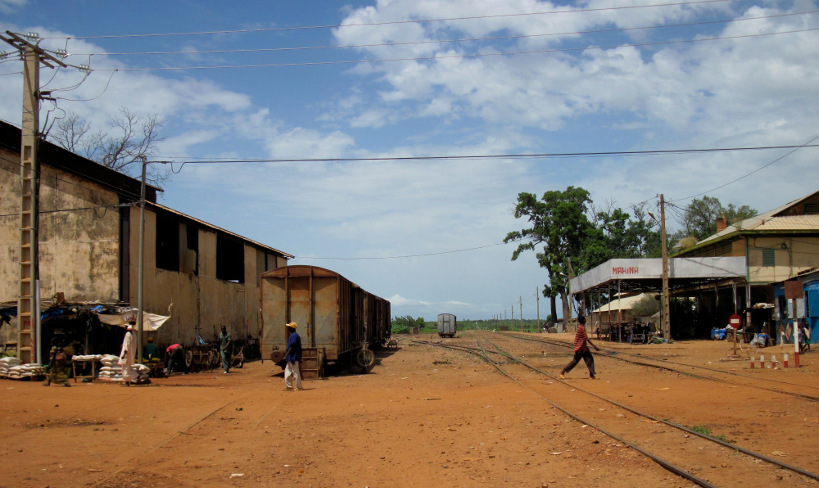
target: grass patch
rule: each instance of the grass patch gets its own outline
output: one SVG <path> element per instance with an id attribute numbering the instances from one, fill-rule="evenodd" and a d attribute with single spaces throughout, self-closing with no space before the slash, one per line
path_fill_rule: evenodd
<path id="1" fill-rule="evenodd" d="M 734 441 L 728 438 L 723 434 L 716 435 L 711 432 L 710 428 L 703 426 L 692 426 L 688 428 L 693 431 L 702 435 L 716 439 L 728 443 L 733 443 Z"/>

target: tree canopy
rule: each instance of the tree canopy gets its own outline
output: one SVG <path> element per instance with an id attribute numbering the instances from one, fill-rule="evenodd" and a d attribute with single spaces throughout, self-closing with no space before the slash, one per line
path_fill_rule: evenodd
<path id="1" fill-rule="evenodd" d="M 589 270 L 611 259 L 661 257 L 662 243 L 658 220 L 645 208 L 645 204 L 633 206 L 630 213 L 610 203 L 605 210 L 596 210 L 588 191 L 582 188 L 570 186 L 563 191 L 546 191 L 540 199 L 532 193 L 519 193 L 514 215 L 516 219 L 526 219 L 528 227 L 507 233 L 504 243 L 519 242 L 518 247 L 513 252 L 511 259 L 515 260 L 526 251 L 534 251 L 539 265 L 546 270 L 548 282 L 544 284 L 543 295 L 551 299 L 551 315 L 556 318 L 556 299 L 560 296 L 563 306 L 563 317 L 570 318 L 572 314 L 569 299 L 568 278 Z M 717 198 L 707 196 L 702 199 L 694 199 L 682 212 L 682 229 L 669 238 L 674 242 L 690 234 L 699 240 L 716 233 L 717 219 L 725 215 L 728 225 L 755 215 L 757 211 L 745 205 L 738 207 L 733 204 L 724 207 Z"/>
<path id="2" fill-rule="evenodd" d="M 717 232 L 717 220 L 725 216 L 728 226 L 756 215 L 758 212 L 747 205 L 737 206 L 730 204 L 726 207 L 722 205 L 718 198 L 705 196 L 701 199 L 693 199 L 691 203 L 683 209 L 680 221 L 682 230 L 674 235 L 675 242 L 685 237 L 693 237 L 700 241 Z"/>
<path id="3" fill-rule="evenodd" d="M 607 211 L 595 211 L 589 192 L 583 188 L 570 186 L 564 191 L 548 191 L 539 199 L 532 193 L 519 193 L 514 217 L 527 219 L 529 227 L 508 233 L 503 242 L 520 242 L 512 255 L 512 260 L 516 260 L 524 251 L 534 250 L 540 266 L 546 270 L 548 281 L 544 286 L 543 295 L 551 299 L 551 316 L 556 317 L 556 298 L 560 296 L 563 307 L 563 317 L 572 317 L 569 299 L 568 281 L 569 277 L 588 270 L 612 258 L 626 258 L 649 257 L 660 254 L 661 242 L 656 223 L 646 219 L 647 213 L 642 206 L 635 207 L 633 216 L 611 204 Z"/>
<path id="4" fill-rule="evenodd" d="M 51 134 L 52 140 L 64 148 L 102 165 L 133 177 L 140 177 L 142 160 L 156 154 L 156 144 L 162 140 L 160 133 L 162 122 L 156 115 L 139 115 L 122 106 L 119 115 L 110 120 L 108 132 L 102 129 L 93 133 L 91 124 L 76 114 L 70 113 L 65 117 L 58 120 Z M 166 180 L 169 174 L 169 170 L 159 170 L 149 165 L 147 179 L 153 183 L 159 184 Z"/>

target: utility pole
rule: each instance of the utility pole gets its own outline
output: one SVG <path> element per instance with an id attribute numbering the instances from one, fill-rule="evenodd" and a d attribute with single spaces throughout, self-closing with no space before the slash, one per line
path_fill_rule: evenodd
<path id="1" fill-rule="evenodd" d="M 39 110 L 41 94 L 39 87 L 39 74 L 40 62 L 53 69 L 52 63 L 65 67 L 64 63 L 51 55 L 35 44 L 10 31 L 6 31 L 7 37 L 0 35 L 0 39 L 13 46 L 20 52 L 24 62 L 23 77 L 23 95 L 21 145 L 21 191 L 19 255 L 18 322 L 18 357 L 23 364 L 40 361 L 38 335 L 40 318 L 39 287 L 39 203 L 40 169 L 38 153 L 39 131 Z M 27 38 L 37 40 L 39 36 L 31 35 Z"/>
<path id="2" fill-rule="evenodd" d="M 535 295 L 536 299 L 537 315 L 537 326 L 539 332 L 541 328 L 540 324 L 539 311 L 539 291 L 537 285 Z"/>
<path id="3" fill-rule="evenodd" d="M 661 223 L 662 265 L 662 311 L 663 309 L 662 325 L 663 333 L 666 340 L 670 342 L 671 338 L 670 333 L 670 308 L 669 285 L 669 276 L 667 240 L 666 236 L 664 203 L 664 195 L 660 194 Z"/>
<path id="4" fill-rule="evenodd" d="M 522 308 L 522 296 L 519 296 L 519 303 L 520 317 L 521 331 L 523 331 L 523 327 Z"/>
<path id="5" fill-rule="evenodd" d="M 142 364 L 143 356 L 143 344 L 144 314 L 143 310 L 144 304 L 144 251 L 145 229 L 145 207 L 146 185 L 146 173 L 147 161 L 145 156 L 142 156 L 142 163 L 140 203 L 139 249 L 139 256 L 138 260 L 139 264 L 138 277 L 138 312 L 137 319 L 138 323 L 137 342 L 137 356 L 138 364 Z"/>

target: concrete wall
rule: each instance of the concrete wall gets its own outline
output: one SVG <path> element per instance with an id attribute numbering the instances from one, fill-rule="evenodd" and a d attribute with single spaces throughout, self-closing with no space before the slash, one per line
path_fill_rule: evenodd
<path id="1" fill-rule="evenodd" d="M 118 208 L 89 208 L 115 205 L 119 203 L 116 194 L 97 185 L 47 166 L 42 166 L 40 189 L 40 229 L 39 242 L 41 297 L 48 298 L 59 292 L 63 292 L 67 301 L 116 301 L 119 297 L 119 253 L 120 217 Z M 19 155 L 0 150 L 0 221 L 4 249 L 0 261 L 0 301 L 17 301 L 19 274 L 19 242 L 20 176 Z"/>
<path id="2" fill-rule="evenodd" d="M 138 207 L 100 208 L 119 204 L 116 192 L 43 164 L 40 191 L 40 260 L 41 296 L 46 299 L 61 291 L 69 303 L 94 301 L 114 303 L 123 298 L 136 308 L 138 303 L 139 226 L 140 212 Z M 180 271 L 157 269 L 157 212 L 163 211 L 149 205 L 145 213 L 144 311 L 172 316 L 154 336 L 159 346 L 177 342 L 191 345 L 199 334 L 205 341 L 214 341 L 221 325 L 226 325 L 236 340 L 259 334 L 259 276 L 263 271 L 288 264 L 283 256 L 232 235 L 244 256 L 244 283 L 217 279 L 217 229 L 172 212 L 167 214 L 178 222 Z M 20 197 L 19 154 L 0 149 L 0 230 L 4 247 L 0 255 L 0 301 L 17 302 L 19 277 L 19 219 Z M 187 225 L 197 228 L 198 248 L 196 254 L 187 249 Z M 127 242 L 120 246 L 124 235 Z"/>
<path id="3" fill-rule="evenodd" d="M 258 308 L 260 302 L 259 277 L 270 266 L 286 265 L 286 260 L 248 243 L 243 244 L 245 283 L 217 279 L 217 230 L 208 228 L 180 219 L 181 235 L 186 233 L 185 226 L 192 225 L 198 228 L 198 267 L 197 274 L 156 269 L 156 213 L 146 209 L 145 226 L 145 250 L 144 307 L 147 312 L 172 316 L 153 336 L 160 346 L 175 343 L 192 344 L 199 335 L 207 342 L 215 340 L 222 324 L 226 326 L 236 341 L 251 335 L 258 338 L 260 325 Z M 130 245 L 129 300 L 134 307 L 138 302 L 139 209 L 131 209 L 130 223 L 132 239 Z"/>
<path id="4" fill-rule="evenodd" d="M 795 237 L 750 237 L 748 241 L 748 259 L 751 281 L 753 283 L 773 283 L 786 280 L 794 277 L 800 272 L 817 266 L 819 259 L 816 254 L 819 249 L 819 238 L 807 236 L 803 237 L 797 236 Z M 763 266 L 763 254 L 766 250 L 774 254 L 774 266 Z M 744 238 L 741 243 L 744 252 Z"/>

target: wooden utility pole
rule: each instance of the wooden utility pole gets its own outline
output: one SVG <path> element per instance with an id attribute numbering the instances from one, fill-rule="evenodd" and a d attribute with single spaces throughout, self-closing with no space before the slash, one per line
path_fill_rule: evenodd
<path id="1" fill-rule="evenodd" d="M 662 326 L 664 337 L 667 341 L 671 341 L 670 330 L 670 308 L 669 285 L 669 277 L 668 254 L 665 222 L 664 199 L 664 195 L 660 194 L 661 222 L 662 266 L 662 307 L 663 311 Z"/>
<path id="2" fill-rule="evenodd" d="M 519 296 L 519 303 L 520 317 L 521 331 L 523 331 L 523 327 L 522 308 L 522 296 Z"/>
<path id="3" fill-rule="evenodd" d="M 21 196 L 19 252 L 18 327 L 18 357 L 22 364 L 41 361 L 38 353 L 39 303 L 39 196 L 40 168 L 38 155 L 39 129 L 39 103 L 41 95 L 39 88 L 39 68 L 41 63 L 53 68 L 52 63 L 65 67 L 64 63 L 46 52 L 38 46 L 14 33 L 7 31 L 8 38 L 0 35 L 0 39 L 11 45 L 20 51 L 24 61 L 23 78 L 23 97 L 21 151 Z"/>

